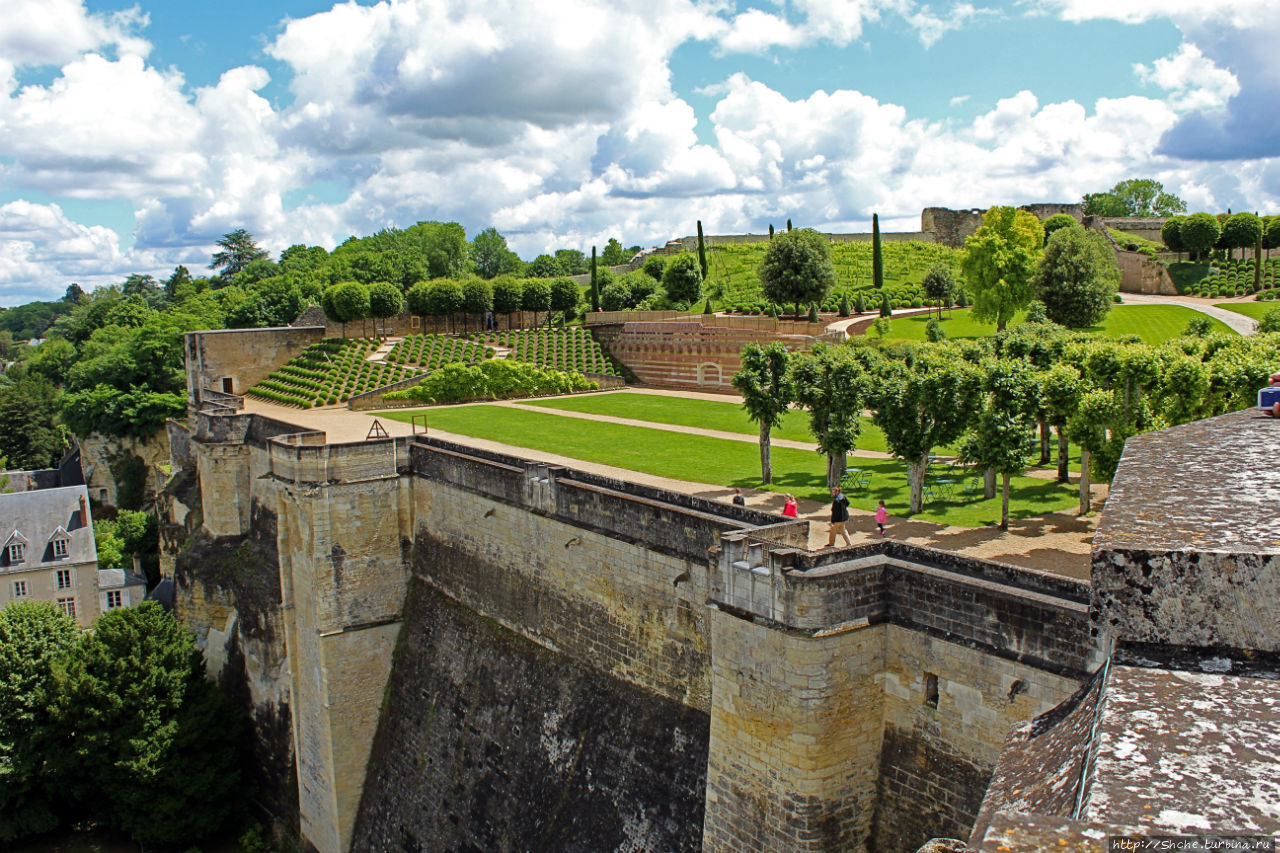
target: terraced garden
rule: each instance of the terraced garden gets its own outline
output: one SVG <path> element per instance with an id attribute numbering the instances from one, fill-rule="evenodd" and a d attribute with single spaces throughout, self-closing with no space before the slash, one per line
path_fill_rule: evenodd
<path id="1" fill-rule="evenodd" d="M 882 243 L 885 271 L 885 291 L 890 295 L 891 307 L 921 307 L 926 296 L 919 286 L 930 267 L 937 264 L 947 267 L 959 282 L 962 251 L 945 246 L 915 241 Z M 714 246 L 708 257 L 708 289 L 719 289 L 728 308 L 761 313 L 768 307 L 761 292 L 758 274 L 768 243 Z M 832 243 L 832 258 L 837 274 L 837 283 L 820 307 L 826 311 L 837 311 L 842 296 L 847 297 L 852 307 L 859 292 L 863 293 L 869 311 L 878 308 L 880 295 L 872 286 L 872 247 L 870 242 Z"/>
<path id="2" fill-rule="evenodd" d="M 429 371 L 451 363 L 474 363 L 494 357 L 494 349 L 469 340 L 442 334 L 420 334 L 410 336 L 395 345 L 387 356 L 388 361 L 400 364 L 419 366 Z"/>
<path id="3" fill-rule="evenodd" d="M 529 329 L 480 333 L 469 336 L 472 340 L 484 345 L 505 347 L 511 350 L 511 359 L 557 370 L 620 376 L 620 371 L 586 330 L 580 327 L 550 329 Z"/>
<path id="4" fill-rule="evenodd" d="M 1255 267 L 1254 259 L 1250 257 L 1244 260 L 1238 259 L 1208 263 L 1179 263 L 1170 265 L 1170 272 L 1180 290 L 1191 295 L 1212 298 L 1227 298 L 1243 296 L 1256 292 L 1259 301 L 1268 301 L 1280 298 L 1280 258 L 1263 258 L 1260 286 L 1254 290 Z"/>
<path id="5" fill-rule="evenodd" d="M 406 366 L 368 362 L 368 355 L 379 346 L 377 339 L 327 339 L 313 345 L 246 391 L 246 395 L 285 405 L 291 405 L 303 408 L 341 403 L 358 394 L 413 376 L 422 371 Z"/>

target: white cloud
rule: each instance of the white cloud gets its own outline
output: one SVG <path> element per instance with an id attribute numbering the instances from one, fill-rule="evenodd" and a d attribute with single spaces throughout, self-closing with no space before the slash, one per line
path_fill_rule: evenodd
<path id="1" fill-rule="evenodd" d="M 953 96 L 949 101 L 949 106 L 954 107 L 961 106 L 970 99 L 971 95 L 963 95 Z"/>
<path id="2" fill-rule="evenodd" d="M 992 10 L 979 9 L 968 3 L 957 3 L 943 16 L 935 15 L 927 5 L 905 16 L 906 20 L 917 32 L 923 45 L 928 49 L 938 42 L 946 32 L 958 30 L 982 15 L 992 14 Z"/>
<path id="3" fill-rule="evenodd" d="M 1238 80 L 1230 71 L 1220 68 L 1194 45 L 1184 42 L 1172 56 L 1155 60 L 1151 68 L 1141 63 L 1135 64 L 1134 70 L 1139 80 L 1145 84 L 1158 86 L 1170 92 L 1170 102 L 1177 108 L 1185 111 L 1221 108 L 1241 90 Z"/>
<path id="4" fill-rule="evenodd" d="M 134 32 L 147 24 L 147 18 L 136 9 L 108 14 L 90 14 L 80 0 L 6 0 L 3 13 L 4 25 L 0 30 L 0 84 L 5 84 L 15 69 L 30 66 L 60 65 L 76 58 L 82 53 L 113 45 L 120 54 L 147 56 L 151 45 Z"/>

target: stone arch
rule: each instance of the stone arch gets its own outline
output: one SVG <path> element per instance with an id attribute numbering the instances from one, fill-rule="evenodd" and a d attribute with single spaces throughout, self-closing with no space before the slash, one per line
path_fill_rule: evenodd
<path id="1" fill-rule="evenodd" d="M 697 365 L 697 382 L 699 386 L 712 386 L 719 387 L 722 383 L 722 370 L 719 364 L 711 362 L 704 362 Z"/>

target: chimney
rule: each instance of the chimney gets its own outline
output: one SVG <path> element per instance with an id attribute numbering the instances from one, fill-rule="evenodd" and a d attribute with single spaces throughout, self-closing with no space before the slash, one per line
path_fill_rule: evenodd
<path id="1" fill-rule="evenodd" d="M 79 498 L 80 527 L 87 527 L 89 523 L 88 508 L 86 498 L 82 493 Z"/>

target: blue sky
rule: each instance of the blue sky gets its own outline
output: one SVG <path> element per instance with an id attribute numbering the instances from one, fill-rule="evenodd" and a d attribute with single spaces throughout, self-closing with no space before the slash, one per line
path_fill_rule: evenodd
<path id="1" fill-rule="evenodd" d="M 332 246 L 347 236 L 428 219 L 458 220 L 471 233 L 495 225 L 525 258 L 560 246 L 587 249 L 617 235 L 625 244 L 653 245 L 689 233 L 700 218 L 710 233 L 759 232 L 786 220 L 830 230 L 864 230 L 874 211 L 891 227 L 914 231 L 921 207 L 1073 200 L 1131 176 L 1156 176 L 1196 208 L 1280 211 L 1279 0 L 1240 0 L 1224 10 L 1188 0 L 1047 0 L 996 4 L 902 0 L 609 0 L 420 0 L 336 5 L 310 1 L 205 3 L 0 0 L 0 306 L 60 294 L 71 280 L 88 287 L 119 281 L 133 271 L 165 276 L 178 262 L 202 270 L 218 235 L 245 226 L 274 253 L 296 242 Z"/>

